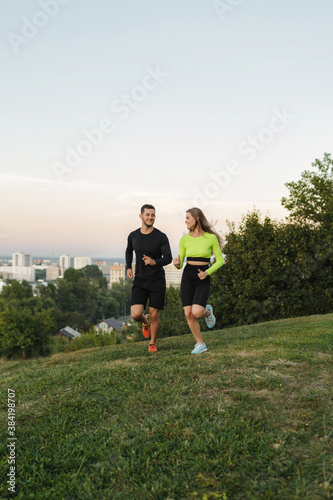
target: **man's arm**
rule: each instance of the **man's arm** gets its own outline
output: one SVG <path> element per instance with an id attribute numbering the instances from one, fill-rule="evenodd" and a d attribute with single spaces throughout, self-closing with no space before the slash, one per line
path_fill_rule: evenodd
<path id="1" fill-rule="evenodd" d="M 126 268 L 126 273 L 127 277 L 132 278 L 133 276 L 132 270 L 133 250 L 133 246 L 131 236 L 130 234 L 128 237 L 127 243 L 127 247 L 125 252 Z"/>
<path id="2" fill-rule="evenodd" d="M 169 241 L 166 235 L 164 233 L 161 240 L 161 249 L 162 257 L 157 259 L 155 259 L 156 265 L 161 266 L 165 266 L 170 263 L 171 263 L 172 259 L 171 249 L 170 246 Z"/>

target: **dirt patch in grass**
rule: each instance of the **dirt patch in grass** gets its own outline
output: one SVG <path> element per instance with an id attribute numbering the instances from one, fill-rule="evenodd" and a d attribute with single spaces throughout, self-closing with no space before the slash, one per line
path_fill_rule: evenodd
<path id="1" fill-rule="evenodd" d="M 297 367 L 304 366 L 304 363 L 300 363 L 294 362 L 287 360 L 281 359 L 277 359 L 279 360 L 273 360 L 268 363 L 269 366 L 280 366 L 278 365 L 287 366 L 293 366 Z"/>
<path id="2" fill-rule="evenodd" d="M 326 360 L 330 360 L 332 359 L 332 355 L 327 353 L 319 352 L 315 354 L 317 355 L 317 356 L 321 358 Z"/>
<path id="3" fill-rule="evenodd" d="M 35 401 L 31 401 L 29 400 L 30 401 L 20 402 L 20 411 L 23 411 L 34 407 L 35 405 Z"/>
<path id="4" fill-rule="evenodd" d="M 220 374 L 221 373 L 212 373 L 208 374 L 200 374 L 198 377 L 199 381 L 204 383 L 207 382 L 211 382 L 217 380 Z"/>
<path id="5" fill-rule="evenodd" d="M 113 366 L 123 365 L 124 366 L 134 366 L 140 364 L 138 361 L 134 361 L 133 358 L 128 358 L 124 359 L 120 359 L 109 362 L 106 364 Z"/>
<path id="6" fill-rule="evenodd" d="M 266 376 L 275 377 L 280 377 L 281 379 L 285 379 L 289 381 L 295 378 L 294 377 L 294 376 L 288 373 L 283 373 L 276 370 L 271 370 L 267 369 L 260 375 L 255 375 L 260 378 L 265 378 Z"/>
<path id="7" fill-rule="evenodd" d="M 206 390 L 202 391 L 202 390 L 197 393 L 197 397 L 201 399 L 210 401 L 214 406 L 220 409 L 226 406 L 234 405 L 235 402 L 229 393 L 232 391 L 220 389 L 212 389 L 210 390 Z"/>
<path id="8" fill-rule="evenodd" d="M 134 362 L 133 358 L 128 358 L 124 359 L 121 359 L 109 361 L 103 363 L 103 362 L 98 365 L 98 367 L 94 367 L 98 369 L 113 368 L 120 366 L 127 367 L 133 367 L 141 364 L 141 360 L 140 362 L 136 360 Z"/>
<path id="9" fill-rule="evenodd" d="M 251 391 L 255 394 L 254 395 L 265 398 L 270 399 L 272 400 L 274 396 L 274 400 L 276 397 L 274 393 L 273 393 L 267 389 L 262 389 L 258 391 Z"/>
<path id="10" fill-rule="evenodd" d="M 88 353 L 92 351 L 94 351 L 99 348 L 93 347 L 92 348 L 82 349 L 83 350 L 74 351 L 66 353 L 59 353 L 51 355 L 51 357 L 47 359 L 45 359 L 44 364 L 47 365 L 57 364 L 61 363 L 62 364 L 66 362 L 66 361 L 70 361 L 77 358 L 82 356 L 86 353 Z"/>
<path id="11" fill-rule="evenodd" d="M 241 357 L 247 357 L 260 356 L 270 351 L 267 349 L 258 349 L 260 350 L 255 350 L 247 351 L 249 350 L 236 351 L 234 354 Z"/>

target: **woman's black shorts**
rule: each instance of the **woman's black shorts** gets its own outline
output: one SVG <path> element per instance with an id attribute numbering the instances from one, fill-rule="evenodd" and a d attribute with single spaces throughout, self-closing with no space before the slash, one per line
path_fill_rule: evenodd
<path id="1" fill-rule="evenodd" d="M 197 265 L 187 264 L 183 272 L 181 284 L 181 298 L 183 307 L 195 304 L 201 305 L 202 307 L 206 307 L 210 291 L 210 284 L 211 280 L 210 276 L 208 276 L 202 280 L 198 277 L 199 268 L 202 271 L 206 271 L 209 266 L 207 265 Z"/>

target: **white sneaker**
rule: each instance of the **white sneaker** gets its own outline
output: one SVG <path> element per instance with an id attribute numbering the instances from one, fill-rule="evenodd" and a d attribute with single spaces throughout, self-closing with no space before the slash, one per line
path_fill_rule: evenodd
<path id="1" fill-rule="evenodd" d="M 192 351 L 191 354 L 199 354 L 207 351 L 207 348 L 205 344 L 203 343 L 197 343 L 195 347 Z"/>
<path id="2" fill-rule="evenodd" d="M 205 317 L 205 321 L 208 328 L 213 328 L 215 325 L 216 319 L 213 313 L 213 309 L 212 306 L 207 304 L 206 308 L 210 311 L 210 315 L 207 317 Z"/>

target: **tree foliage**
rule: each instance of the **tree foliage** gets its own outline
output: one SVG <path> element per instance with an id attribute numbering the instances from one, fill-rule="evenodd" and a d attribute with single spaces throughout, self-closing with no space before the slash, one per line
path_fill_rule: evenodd
<path id="1" fill-rule="evenodd" d="M 17 309 L 11 308 L 0 313 L 0 350 L 3 355 L 8 356 L 14 356 L 20 353 L 24 359 L 28 356 L 34 355 L 49 354 L 49 337 L 54 331 L 54 322 L 51 314 L 49 310 L 37 311 L 28 307 L 24 307 Z"/>
<path id="2" fill-rule="evenodd" d="M 96 287 L 103 289 L 107 289 L 107 283 L 106 278 L 104 278 L 102 271 L 99 269 L 97 265 L 88 265 L 81 269 L 83 274 L 90 282 L 92 284 Z"/>
<path id="3" fill-rule="evenodd" d="M 48 352 L 48 343 L 53 349 L 50 337 L 57 331 L 67 325 L 82 332 L 87 332 L 94 325 L 104 318 L 113 317 L 117 318 L 129 310 L 131 287 L 131 283 L 114 284 L 111 290 L 105 288 L 104 278 L 100 276 L 98 266 L 87 266 L 97 268 L 98 273 L 90 269 L 86 270 L 90 278 L 86 277 L 83 270 L 68 269 L 64 272 L 64 277 L 57 280 L 57 284 L 40 285 L 36 286 L 36 295 L 33 295 L 32 287 L 26 282 L 11 281 L 3 288 L 3 292 L 0 296 L 0 312 L 1 316 L 0 337 L 0 354 L 7 356 L 12 356 L 21 353 L 25 358 L 33 353 L 44 354 Z M 47 318 L 48 328 L 42 327 Z M 38 320 L 41 324 L 38 330 Z"/>
<path id="4" fill-rule="evenodd" d="M 160 336 L 175 336 L 182 335 L 190 333 L 190 331 L 184 312 L 181 300 L 180 293 L 180 289 L 172 286 L 167 288 L 166 292 L 164 310 L 160 314 L 161 325 Z"/>
<path id="5" fill-rule="evenodd" d="M 131 297 L 132 281 L 128 279 L 125 280 L 121 279 L 119 283 L 112 283 L 110 290 L 110 294 L 113 299 L 119 304 L 118 316 L 126 316 L 130 314 L 131 301 Z"/>
<path id="6" fill-rule="evenodd" d="M 32 289 L 28 282 L 24 279 L 21 284 L 16 280 L 7 281 L 7 284 L 3 288 L 1 295 L 1 298 L 8 300 L 16 299 L 20 300 L 24 298 L 32 297 Z"/>
<path id="7" fill-rule="evenodd" d="M 213 276 L 211 302 L 215 307 L 217 319 L 217 326 L 237 325 L 302 315 L 330 312 L 333 308 L 333 284 L 330 255 L 331 251 L 320 229 L 306 224 L 277 222 L 271 220 L 268 216 L 262 221 L 258 212 L 254 211 L 244 217 L 237 230 L 233 224 L 229 224 L 229 231 L 223 251 L 226 257 L 224 266 Z"/>
<path id="8" fill-rule="evenodd" d="M 316 170 L 307 170 L 302 173 L 299 181 L 286 183 L 290 193 L 288 197 L 283 197 L 281 201 L 283 206 L 290 212 L 289 219 L 293 221 L 311 223 L 321 227 L 326 230 L 333 230 L 333 161 L 330 154 L 325 153 L 322 161 L 317 159 L 312 163 L 312 167 Z"/>
<path id="9" fill-rule="evenodd" d="M 60 311 L 68 317 L 69 312 L 71 318 L 75 313 L 76 317 L 75 322 L 77 326 L 84 321 L 89 322 L 91 326 L 104 317 L 118 317 L 120 306 L 117 300 L 113 297 L 111 291 L 104 288 L 104 278 L 100 282 L 100 275 L 91 273 L 95 278 L 87 279 L 83 270 L 77 270 L 70 268 L 65 271 L 63 278 L 57 280 L 57 286 L 55 294 L 55 302 Z M 87 266 L 87 268 L 97 268 L 98 274 L 100 272 L 97 266 Z M 80 323 L 77 315 L 81 316 L 82 320 Z M 88 269 L 89 274 L 92 269 Z M 74 326 L 69 323 L 70 326 Z"/>

